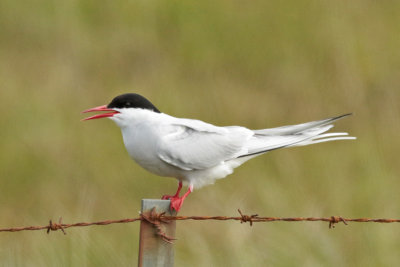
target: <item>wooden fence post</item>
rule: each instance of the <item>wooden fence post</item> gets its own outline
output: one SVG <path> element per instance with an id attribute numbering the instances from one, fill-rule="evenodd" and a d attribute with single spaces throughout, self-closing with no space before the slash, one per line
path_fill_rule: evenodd
<path id="1" fill-rule="evenodd" d="M 174 244 L 165 242 L 157 233 L 157 231 L 152 224 L 144 220 L 142 220 L 140 224 L 140 233 L 138 265 L 140 267 L 172 267 L 174 264 Z M 157 213 L 165 212 L 165 215 L 175 216 L 176 212 L 170 212 L 170 200 L 148 199 L 142 199 L 142 205 L 141 210 L 142 214 L 149 212 L 154 208 Z M 165 223 L 161 223 L 166 235 L 173 238 L 175 237 L 176 221 L 171 221 L 167 224 Z"/>

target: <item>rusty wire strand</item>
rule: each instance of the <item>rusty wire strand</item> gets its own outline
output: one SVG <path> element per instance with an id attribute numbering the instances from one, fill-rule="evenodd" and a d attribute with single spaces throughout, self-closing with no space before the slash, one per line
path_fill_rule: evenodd
<path id="1" fill-rule="evenodd" d="M 227 216 L 166 216 L 164 213 L 158 214 L 153 209 L 151 212 L 143 214 L 136 218 L 131 218 L 115 220 L 108 220 L 93 222 L 82 222 L 70 224 L 62 223 L 61 217 L 58 223 L 54 223 L 51 219 L 48 225 L 40 226 L 15 227 L 11 228 L 0 228 L 0 232 L 15 232 L 24 231 L 47 230 L 47 232 L 60 230 L 66 235 L 65 229 L 72 227 L 83 227 L 97 225 L 107 225 L 121 223 L 129 223 L 137 221 L 146 221 L 152 224 L 157 230 L 158 235 L 160 235 L 165 242 L 172 242 L 173 239 L 164 234 L 161 228 L 162 223 L 167 223 L 174 220 L 177 221 L 190 220 L 201 221 L 205 220 L 228 221 L 230 220 L 239 221 L 243 223 L 249 222 L 251 227 L 253 223 L 264 222 L 273 222 L 277 221 L 292 222 L 301 222 L 305 221 L 310 222 L 329 222 L 329 228 L 334 228 L 335 224 L 342 222 L 346 225 L 350 222 L 360 222 L 364 223 L 368 222 L 381 223 L 400 223 L 400 219 L 366 218 L 344 218 L 339 216 L 323 217 L 261 217 L 256 214 L 254 215 L 245 215 L 239 209 L 240 216 L 229 217 Z"/>

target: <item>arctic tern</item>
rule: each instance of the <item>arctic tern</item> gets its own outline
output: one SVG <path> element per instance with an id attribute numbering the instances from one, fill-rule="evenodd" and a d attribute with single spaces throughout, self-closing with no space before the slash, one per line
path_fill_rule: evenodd
<path id="1" fill-rule="evenodd" d="M 234 169 L 250 159 L 270 151 L 282 148 L 307 145 L 336 140 L 356 139 L 343 132 L 325 133 L 333 127 L 333 122 L 351 114 L 343 115 L 322 120 L 275 128 L 254 130 L 239 126 L 230 126 L 220 127 L 198 120 L 173 117 L 159 111 L 149 100 L 138 94 L 128 93 L 116 97 L 107 105 L 100 106 L 83 111 L 84 112 L 106 111 L 107 113 L 98 114 L 84 119 L 89 120 L 101 118 L 110 118 L 121 128 L 124 144 L 131 158 L 146 170 L 160 176 L 173 177 L 179 180 L 177 192 L 173 195 L 165 195 L 161 198 L 171 200 L 170 208 L 179 211 L 185 198 L 195 189 L 214 183 L 216 179 L 221 179 L 232 173 Z M 184 195 L 180 196 L 182 185 L 188 185 L 188 190 Z"/>

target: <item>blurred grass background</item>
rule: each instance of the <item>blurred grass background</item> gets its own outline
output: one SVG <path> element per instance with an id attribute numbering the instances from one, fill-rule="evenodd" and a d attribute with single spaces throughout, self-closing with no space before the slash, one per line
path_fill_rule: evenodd
<path id="1" fill-rule="evenodd" d="M 250 3 L 241 1 L 102 1 L 86 0 L 52 1 L 48 0 L 26 1 L 2 0 L 0 4 L 0 128 L 0 227 L 43 225 L 50 218 L 62 217 L 66 223 L 138 216 L 141 198 L 158 198 L 177 189 L 175 180 L 157 177 L 148 173 L 132 162 L 125 151 L 119 129 L 108 120 L 81 122 L 82 110 L 107 103 L 116 95 L 128 92 L 140 93 L 150 99 L 160 110 L 173 116 L 195 118 L 219 125 L 241 125 L 251 128 L 264 128 L 304 122 L 354 111 L 354 116 L 337 123 L 335 130 L 349 132 L 359 140 L 335 142 L 273 152 L 246 163 L 232 175 L 192 194 L 183 205 L 181 215 L 235 215 L 238 207 L 248 214 L 256 213 L 267 216 L 296 216 L 399 217 L 400 200 L 399 187 L 400 77 L 400 1 L 254 1 Z M 175 266 L 394 266 L 400 264 L 400 230 L 398 225 L 362 224 L 339 225 L 330 231 L 326 223 L 279 223 L 257 224 L 252 227 L 232 222 L 189 222 L 178 222 Z M 58 232 L 48 235 L 41 232 L 2 233 L 0 240 L 0 266 L 134 266 L 137 262 L 139 223 L 127 224 L 68 230 L 67 237 Z"/>

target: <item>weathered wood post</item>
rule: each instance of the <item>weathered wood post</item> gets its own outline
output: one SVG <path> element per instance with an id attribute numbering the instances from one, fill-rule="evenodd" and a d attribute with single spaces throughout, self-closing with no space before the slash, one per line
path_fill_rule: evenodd
<path id="1" fill-rule="evenodd" d="M 157 230 L 154 225 L 144 220 L 142 220 L 140 224 L 140 238 L 138 264 L 139 267 L 165 267 L 172 267 L 174 264 L 174 244 L 165 241 L 157 234 Z M 154 208 L 157 213 L 165 212 L 165 215 L 173 216 L 177 214 L 169 210 L 170 204 L 170 200 L 148 199 L 143 199 L 141 210 L 142 214 L 149 212 Z M 175 237 L 176 221 L 171 221 L 167 223 L 161 223 L 166 236 L 174 238 Z"/>

